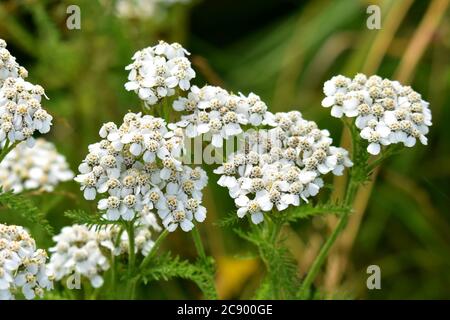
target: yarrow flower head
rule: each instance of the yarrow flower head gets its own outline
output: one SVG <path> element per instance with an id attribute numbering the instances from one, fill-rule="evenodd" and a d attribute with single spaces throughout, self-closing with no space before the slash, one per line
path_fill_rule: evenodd
<path id="1" fill-rule="evenodd" d="M 105 216 L 108 220 L 115 221 L 121 219 L 129 221 L 134 219 L 136 215 L 145 210 L 156 210 L 158 214 L 163 220 L 163 224 L 169 231 L 173 231 L 180 225 L 184 231 L 190 231 L 194 225 L 193 218 L 202 223 L 206 216 L 206 210 L 201 206 L 202 190 L 206 185 L 207 181 L 206 173 L 199 167 L 193 169 L 183 164 L 180 160 L 182 153 L 184 136 L 181 130 L 169 131 L 166 126 L 164 120 L 147 115 L 127 113 L 122 124 L 119 128 L 112 122 L 104 124 L 100 130 L 102 141 L 89 146 L 89 153 L 79 167 L 80 174 L 74 179 L 80 183 L 86 200 L 94 200 L 98 196 L 98 208 L 105 212 Z"/>
<path id="2" fill-rule="evenodd" d="M 20 143 L 13 149 L 9 153 L 0 164 L 0 185 L 2 185 L 4 191 L 12 190 L 17 193 L 24 191 L 22 190 L 38 189 L 49 192 L 53 190 L 61 182 L 71 180 L 74 175 L 69 166 L 64 156 L 58 153 L 54 145 L 40 137 L 33 148 L 28 148 L 25 142 Z"/>
<path id="3" fill-rule="evenodd" d="M 52 254 L 47 267 L 54 276 L 56 281 L 60 281 L 72 275 L 76 274 L 89 280 L 92 287 L 98 288 L 104 284 L 103 273 L 110 269 L 110 261 L 111 255 L 116 256 L 128 254 L 129 246 L 128 236 L 127 232 L 120 232 L 120 228 L 116 225 L 96 226 L 88 227 L 84 225 L 71 225 L 63 228 L 59 234 L 53 237 L 55 245 L 49 249 Z M 154 244 L 152 237 L 154 231 L 160 231 L 161 227 L 157 223 L 155 215 L 151 212 L 147 210 L 143 210 L 141 216 L 135 223 L 135 247 L 136 253 L 141 253 L 144 257 L 149 253 Z"/>
<path id="4" fill-rule="evenodd" d="M 115 4 L 117 15 L 124 18 L 158 18 L 161 13 L 162 9 L 167 9 L 165 8 L 177 4 L 184 4 L 190 2 L 190 0 L 135 0 L 131 1 L 127 0 L 115 0 Z"/>
<path id="5" fill-rule="evenodd" d="M 35 241 L 33 240 L 25 229 L 19 226 L 8 226 L 0 223 L 0 300 L 8 300 L 15 299 L 18 294 L 22 294 L 27 299 L 34 299 L 36 296 L 43 297 L 45 290 L 50 290 L 53 288 L 52 277 L 48 275 L 46 268 L 47 255 L 44 249 L 36 249 Z"/>
<path id="6" fill-rule="evenodd" d="M 55 278 L 55 280 L 60 280 L 75 273 L 88 279 L 93 287 L 97 288 L 103 285 L 103 279 L 101 275 L 102 272 L 108 270 L 110 265 L 105 253 L 102 251 L 98 241 L 98 236 L 95 230 L 82 225 L 65 226 L 59 234 L 52 238 L 57 244 L 49 250 L 52 254 L 48 264 L 48 268 Z"/>
<path id="7" fill-rule="evenodd" d="M 327 130 L 320 130 L 314 122 L 303 119 L 300 112 L 293 111 L 286 113 L 276 113 L 270 121 L 273 128 L 268 130 L 248 131 L 244 133 L 243 142 L 237 152 L 230 155 L 228 161 L 214 171 L 221 176 L 217 184 L 228 188 L 230 196 L 235 199 L 235 203 L 238 208 L 237 214 L 241 218 L 249 214 L 253 223 L 258 224 L 264 220 L 263 213 L 273 210 L 283 211 L 291 205 L 298 206 L 302 201 L 307 202 L 310 197 L 317 195 L 323 184 L 322 176 L 330 172 L 336 175 L 342 175 L 344 168 L 353 166 L 345 149 L 332 146 L 332 141 Z"/>
<path id="8" fill-rule="evenodd" d="M 155 232 L 159 232 L 162 230 L 154 213 L 146 206 L 139 214 L 139 218 L 134 222 L 135 244 L 135 253 L 139 253 L 143 256 L 147 256 L 153 247 L 154 243 L 153 238 Z M 109 225 L 105 228 L 99 228 L 97 232 L 98 240 L 101 246 L 108 249 L 116 256 L 124 254 L 129 254 L 129 240 L 127 232 L 120 232 L 120 228 L 116 225 Z"/>
<path id="9" fill-rule="evenodd" d="M 128 81 L 125 85 L 126 90 L 136 92 L 141 100 L 143 100 L 147 106 L 157 104 L 162 98 L 173 96 L 177 88 L 185 91 L 190 88 L 190 81 L 196 76 L 195 72 L 191 67 L 191 63 L 187 57 L 190 53 L 179 44 L 175 43 L 169 44 L 161 40 L 156 46 L 146 48 L 136 52 L 132 58 L 134 62 L 127 66 L 125 70 L 130 70 Z"/>
<path id="10" fill-rule="evenodd" d="M 172 126 L 175 127 L 185 128 L 187 137 L 192 138 L 208 133 L 211 137 L 211 142 L 214 147 L 222 147 L 224 139 L 235 136 L 243 132 L 242 126 L 249 125 L 258 126 L 267 123 L 271 117 L 266 104 L 256 95 L 252 93 L 247 97 L 242 94 L 234 95 L 219 87 L 211 86 L 208 85 L 201 88 L 193 85 L 187 97 L 181 97 L 174 101 L 173 106 L 174 110 L 185 113 L 181 116 L 181 120 Z"/>
<path id="11" fill-rule="evenodd" d="M 17 141 L 26 141 L 28 146 L 33 146 L 35 141 L 33 137 L 34 132 L 47 133 L 50 129 L 52 118 L 41 106 L 41 99 L 45 94 L 44 90 L 41 86 L 32 84 L 20 78 L 9 78 L 4 81 L 3 87 L 0 90 L 0 145 L 4 146 L 6 139 L 11 145 Z"/>
<path id="12" fill-rule="evenodd" d="M 355 125 L 360 130 L 360 136 L 369 142 L 367 150 L 370 154 L 376 155 L 380 153 L 382 146 L 401 143 L 407 147 L 413 147 L 418 139 L 422 144 L 427 144 L 427 134 L 432 123 L 432 117 L 428 102 L 424 101 L 419 93 L 415 92 L 411 87 L 402 85 L 397 81 L 393 81 L 376 76 L 368 77 L 362 74 L 358 74 L 352 79 L 339 75 L 324 83 L 324 92 L 326 96 L 322 102 L 323 107 L 331 108 L 331 115 L 339 118 L 343 116 L 355 118 Z"/>
<path id="13" fill-rule="evenodd" d="M 0 39 L 0 87 L 2 87 L 5 80 L 9 78 L 27 78 L 28 74 L 27 70 L 19 65 L 16 61 L 15 57 L 11 55 L 9 51 L 6 49 L 7 43 L 2 39 Z"/>

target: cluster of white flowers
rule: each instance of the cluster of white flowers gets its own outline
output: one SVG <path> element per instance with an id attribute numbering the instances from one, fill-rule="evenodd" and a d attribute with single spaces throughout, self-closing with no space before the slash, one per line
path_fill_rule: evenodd
<path id="1" fill-rule="evenodd" d="M 132 0 L 134 1 L 126 0 L 116 0 L 116 7 L 117 15 L 124 18 L 146 18 L 153 17 L 157 18 L 160 12 L 163 7 L 169 7 L 175 4 L 180 3 L 187 3 L 191 0 Z"/>
<path id="2" fill-rule="evenodd" d="M 101 273 L 109 269 L 109 261 L 99 244 L 98 236 L 94 229 L 90 229 L 82 224 L 64 227 L 59 234 L 52 238 L 57 244 L 49 250 L 52 254 L 47 267 L 58 281 L 66 277 L 75 273 L 88 279 L 93 287 L 97 288 L 103 285 L 103 280 Z"/>
<path id="3" fill-rule="evenodd" d="M 10 300 L 15 298 L 15 296 L 21 292 L 26 299 L 33 299 L 37 296 L 42 298 L 44 291 L 52 289 L 53 285 L 51 276 L 49 277 L 46 268 L 47 253 L 41 249 L 36 249 L 35 241 L 30 236 L 26 230 L 19 226 L 9 226 L 0 224 L 0 300 Z"/>
<path id="4" fill-rule="evenodd" d="M 97 226 L 88 227 L 84 225 L 71 225 L 63 228 L 59 234 L 52 238 L 56 242 L 55 246 L 49 249 L 52 254 L 47 267 L 51 274 L 59 281 L 72 275 L 76 274 L 89 280 L 91 285 L 95 288 L 99 288 L 103 285 L 104 281 L 102 274 L 110 268 L 110 260 L 111 256 L 118 256 L 124 254 L 128 254 L 129 247 L 128 234 L 117 225 Z M 135 223 L 135 250 L 145 256 L 150 252 L 154 244 L 152 237 L 154 231 L 162 231 L 156 220 L 156 216 L 148 210 L 143 210 L 139 218 Z"/>
<path id="5" fill-rule="evenodd" d="M 130 70 L 128 81 L 125 85 L 126 90 L 136 92 L 140 99 L 144 101 L 146 105 L 153 105 L 157 103 L 162 99 L 174 95 L 177 88 L 185 91 L 190 88 L 190 80 L 195 77 L 195 72 L 191 67 L 191 62 L 185 57 L 190 53 L 178 43 L 169 44 L 161 40 L 156 46 L 146 48 L 135 53 L 132 58 L 134 62 L 127 66 L 125 70 Z"/>
<path id="6" fill-rule="evenodd" d="M 139 218 L 134 222 L 135 242 L 135 249 L 136 253 L 140 253 L 146 257 L 153 247 L 154 243 L 152 236 L 153 236 L 153 231 L 158 232 L 162 230 L 157 221 L 155 214 L 146 206 L 139 214 Z M 108 248 L 114 255 L 128 254 L 129 250 L 128 232 L 120 232 L 120 228 L 116 225 L 111 225 L 98 231 L 98 235 L 101 246 Z"/>
<path id="7" fill-rule="evenodd" d="M 431 125 L 432 117 L 428 102 L 422 99 L 421 95 L 408 86 L 403 86 L 397 81 L 393 81 L 376 76 L 367 77 L 363 74 L 358 74 L 352 79 L 339 75 L 324 83 L 324 92 L 326 96 L 321 103 L 325 107 L 331 107 L 331 114 L 335 117 L 356 117 L 355 122 L 356 127 L 361 130 L 360 134 L 363 139 L 367 140 L 369 144 L 367 150 L 371 154 L 376 155 L 380 153 L 382 146 L 400 143 L 408 147 L 414 146 L 417 140 L 426 145 L 427 141 L 426 135 Z"/>
<path id="8" fill-rule="evenodd" d="M 54 144 L 43 139 L 39 138 L 33 148 L 28 148 L 25 142 L 20 143 L 13 149 L 8 154 L 0 164 L 0 184 L 4 191 L 12 190 L 16 193 L 20 193 L 24 190 L 38 189 L 50 192 L 54 190 L 58 183 L 72 179 L 74 175 L 66 161 L 65 157 L 57 152 Z"/>
<path id="9" fill-rule="evenodd" d="M 32 84 L 24 80 L 28 75 L 27 71 L 23 67 L 19 66 L 15 59 L 6 48 L 6 42 L 0 38 L 0 147 L 4 148 L 7 140 L 11 146 L 14 142 L 25 140 L 30 147 L 34 144 L 33 134 L 36 130 L 42 133 L 47 133 L 50 129 L 52 117 L 41 107 L 41 99 L 45 94 L 44 90 L 41 86 Z"/>
<path id="10" fill-rule="evenodd" d="M 211 139 L 213 147 L 222 147 L 224 139 L 235 136 L 243 132 L 241 126 L 248 125 L 258 126 L 264 124 L 268 124 L 272 116 L 268 110 L 267 106 L 257 95 L 250 93 L 247 97 L 242 94 L 234 95 L 219 87 L 211 86 L 208 85 L 201 88 L 193 85 L 187 97 L 181 97 L 174 101 L 173 106 L 174 110 L 189 113 L 181 116 L 181 120 L 174 125 L 174 127 L 185 128 L 187 137 L 193 138 L 207 133 L 211 135 Z"/>
<path id="11" fill-rule="evenodd" d="M 345 167 L 350 167 L 352 164 L 345 149 L 331 146 L 332 141 L 327 130 L 320 130 L 315 122 L 304 120 L 300 112 L 294 111 L 286 113 L 276 113 L 273 117 L 271 123 L 274 128 L 268 130 L 248 131 L 244 134 L 244 141 L 238 151 L 230 155 L 227 162 L 214 171 L 221 176 L 217 184 L 227 187 L 238 208 L 237 215 L 242 218 L 249 213 L 253 223 L 257 224 L 264 220 L 263 212 L 268 212 L 275 208 L 279 211 L 285 210 L 289 205 L 298 206 L 302 200 L 307 203 L 309 197 L 317 195 L 323 184 L 321 176 L 330 172 L 336 175 L 341 175 Z"/>
<path id="12" fill-rule="evenodd" d="M 7 43 L 2 39 L 0 39 L 0 87 L 2 87 L 4 82 L 8 78 L 19 78 L 17 77 L 26 78 L 28 74 L 27 70 L 19 65 L 16 61 L 15 57 L 11 55 L 9 51 L 6 49 Z"/>
<path id="13" fill-rule="evenodd" d="M 185 232 L 193 228 L 193 218 L 200 222 L 206 218 L 206 209 L 201 205 L 202 197 L 202 189 L 207 185 L 207 177 L 205 171 L 198 167 L 194 169 L 182 164 L 179 159 L 182 153 L 184 136 L 180 129 L 169 131 L 164 120 L 148 115 L 129 113 L 124 116 L 122 125 L 118 127 L 112 122 L 104 124 L 100 130 L 102 141 L 89 146 L 89 153 L 79 167 L 80 174 L 74 179 L 80 183 L 86 200 L 94 200 L 99 193 L 98 209 L 106 211 L 105 216 L 108 220 L 114 221 L 121 218 L 128 221 L 133 220 L 140 211 L 156 209 L 159 215 L 163 220 L 163 224 L 169 231 L 173 231 L 180 225 Z"/>
<path id="14" fill-rule="evenodd" d="M 33 137 L 34 132 L 47 133 L 50 129 L 52 118 L 41 106 L 41 97 L 46 94 L 41 86 L 32 84 L 20 78 L 9 78 L 5 80 L 0 92 L 0 144 L 3 146 L 7 138 L 11 144 L 17 141 L 26 141 L 28 146 L 32 147 L 35 141 Z"/>

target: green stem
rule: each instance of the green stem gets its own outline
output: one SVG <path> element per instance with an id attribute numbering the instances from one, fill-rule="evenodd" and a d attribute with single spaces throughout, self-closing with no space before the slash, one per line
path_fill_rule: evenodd
<path id="1" fill-rule="evenodd" d="M 350 210 L 346 210 L 348 211 L 344 211 L 340 218 L 336 227 L 330 236 L 322 247 L 319 253 L 315 259 L 310 269 L 301 286 L 299 291 L 299 295 L 301 299 L 307 299 L 309 296 L 310 287 L 312 283 L 315 279 L 321 268 L 331 248 L 340 234 L 344 229 L 347 224 Z M 350 206 L 353 201 L 355 197 L 358 186 L 357 183 L 350 182 L 346 197 L 345 206 Z"/>
<path id="2" fill-rule="evenodd" d="M 398 153 L 399 149 L 398 146 L 394 145 L 395 146 L 390 146 L 377 158 L 370 163 L 369 162 L 368 171 L 370 172 L 374 170 L 377 167 L 384 161 L 397 153 Z"/>
<path id="3" fill-rule="evenodd" d="M 141 271 L 148 265 L 156 254 L 162 242 L 167 236 L 170 233 L 165 229 L 159 236 L 155 242 L 150 252 L 144 259 L 141 263 L 139 267 Z M 129 294 L 130 300 L 134 298 L 135 289 L 137 284 L 140 278 L 141 272 L 135 277 L 129 280 L 130 296 Z"/>
<path id="4" fill-rule="evenodd" d="M 156 254 L 158 249 L 160 246 L 162 242 L 167 236 L 169 233 L 166 228 L 159 236 L 155 242 L 151 251 L 150 252 L 144 259 L 140 265 L 140 267 L 139 267 L 141 270 L 147 266 L 151 261 Z"/>
<path id="5" fill-rule="evenodd" d="M 128 275 L 131 279 L 134 275 L 135 263 L 136 256 L 135 251 L 135 243 L 134 226 L 134 222 L 132 221 L 128 223 L 127 228 L 128 237 L 129 249 L 128 273 Z M 128 283 L 127 290 L 127 294 L 130 299 L 132 299 L 134 295 L 135 283 L 134 281 L 129 281 Z"/>
<path id="6" fill-rule="evenodd" d="M 272 288 L 274 293 L 274 297 L 267 297 L 267 298 L 279 300 L 283 298 L 283 292 L 284 288 L 281 287 L 278 280 L 280 275 L 274 274 L 273 270 L 273 266 L 271 265 L 271 261 L 267 255 L 268 253 L 266 247 L 265 249 L 260 247 L 259 250 L 259 254 L 266 268 L 267 272 L 266 276 L 269 280 L 270 285 Z M 261 235 L 267 242 L 271 244 L 271 250 L 277 250 L 278 239 L 283 223 L 278 219 L 271 219 L 267 217 L 263 225 L 261 230 L 260 228 Z M 258 228 L 258 225 L 253 227 Z"/>
<path id="7" fill-rule="evenodd" d="M 116 289 L 116 259 L 113 252 L 111 252 L 111 292 L 113 296 L 114 297 L 116 296 L 114 296 Z"/>
<path id="8" fill-rule="evenodd" d="M 197 227 L 194 227 L 192 231 L 191 231 L 194 243 L 198 254 L 201 259 L 206 259 L 206 256 L 204 247 L 201 239 L 200 234 Z"/>
<path id="9" fill-rule="evenodd" d="M 0 154 L 0 164 L 3 160 L 11 150 L 15 148 L 18 143 L 19 142 L 16 142 L 11 145 L 9 139 L 7 139 L 3 148 L 1 149 Z"/>
<path id="10" fill-rule="evenodd" d="M 299 290 L 299 296 L 301 299 L 305 299 L 309 298 L 310 292 L 310 287 L 315 279 L 327 257 L 330 250 L 336 240 L 347 224 L 350 210 L 347 210 L 342 213 L 337 225 L 330 236 L 326 241 L 314 261 Z M 344 208 L 350 208 L 352 205 L 356 196 L 356 193 L 361 181 L 354 178 L 361 176 L 361 172 L 367 170 L 365 164 L 353 161 L 354 166 L 350 172 L 349 179 L 343 204 Z M 358 132 L 354 123 L 348 123 L 344 121 L 344 123 L 350 131 L 352 139 L 352 152 L 353 160 L 362 152 L 366 152 L 362 149 Z"/>
<path id="11" fill-rule="evenodd" d="M 276 245 L 279 233 L 280 233 L 282 225 L 277 219 L 274 219 L 273 222 L 271 233 L 271 244 L 272 242 L 275 246 Z"/>
<path id="12" fill-rule="evenodd" d="M 116 280 L 117 274 L 117 261 L 116 257 L 112 251 L 111 253 L 111 292 L 114 299 L 115 297 L 116 290 L 116 286 L 117 278 Z M 120 244 L 122 233 L 124 232 L 124 228 L 120 228 L 117 237 L 114 242 L 114 247 L 117 248 Z"/>
<path id="13" fill-rule="evenodd" d="M 281 222 L 276 219 L 274 219 L 272 223 L 272 227 L 270 230 L 270 242 L 272 243 L 274 250 L 276 250 L 278 238 L 281 230 L 282 224 Z M 279 283 L 276 280 L 274 284 L 274 298 L 277 300 L 281 300 L 284 295 L 282 293 L 285 288 L 280 287 Z"/>

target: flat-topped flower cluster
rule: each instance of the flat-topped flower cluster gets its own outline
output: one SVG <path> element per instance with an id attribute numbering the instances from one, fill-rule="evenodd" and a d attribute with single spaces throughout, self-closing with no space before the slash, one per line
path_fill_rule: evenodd
<path id="1" fill-rule="evenodd" d="M 53 237 L 55 244 L 49 251 L 53 253 L 47 267 L 50 273 L 54 275 L 55 280 L 59 281 L 72 275 L 76 274 L 89 280 L 90 284 L 95 288 L 101 287 L 104 284 L 103 273 L 111 268 L 111 257 L 128 254 L 129 247 L 128 234 L 122 231 L 118 225 L 96 226 L 88 227 L 84 225 L 71 225 L 63 228 L 59 234 Z M 149 253 L 154 244 L 152 237 L 154 232 L 159 232 L 161 229 L 157 222 L 154 214 L 148 210 L 144 210 L 141 214 L 139 219 L 135 221 L 135 251 L 145 256 Z"/>
<path id="2" fill-rule="evenodd" d="M 393 81 L 376 76 L 367 77 L 363 74 L 358 74 L 352 79 L 339 75 L 324 83 L 324 92 L 327 97 L 322 100 L 322 105 L 327 108 L 331 107 L 331 115 L 340 118 L 344 116 L 354 118 L 356 127 L 361 130 L 360 134 L 362 138 L 368 141 L 367 151 L 374 155 L 379 154 L 382 146 L 401 143 L 407 147 L 413 147 L 418 139 L 422 144 L 427 144 L 427 134 L 432 123 L 432 117 L 428 102 L 422 99 L 421 95 L 408 86 L 403 86 L 397 81 Z"/>
<path id="3" fill-rule="evenodd" d="M 185 57 L 190 53 L 177 43 L 169 44 L 161 40 L 158 45 L 146 48 L 136 52 L 132 58 L 134 62 L 125 68 L 130 71 L 128 81 L 125 85 L 126 90 L 130 91 L 134 91 L 138 94 L 139 98 L 143 100 L 147 106 L 153 105 L 159 102 L 162 98 L 173 96 L 177 88 L 185 91 L 190 88 L 190 80 L 195 77 L 195 73 L 191 66 L 191 62 Z"/>
<path id="4" fill-rule="evenodd" d="M 27 70 L 16 62 L 16 58 L 6 49 L 7 45 L 6 41 L 0 38 L 0 87 L 2 87 L 5 80 L 9 78 L 17 78 L 19 77 L 25 79 L 28 75 Z"/>
<path id="5" fill-rule="evenodd" d="M 303 119 L 300 112 L 294 111 L 286 113 L 276 113 L 272 118 L 271 124 L 275 127 L 268 130 L 249 131 L 244 134 L 244 142 L 240 150 L 229 156 L 228 161 L 213 172 L 221 175 L 218 184 L 227 187 L 238 208 L 237 215 L 242 218 L 249 213 L 254 224 L 260 223 L 264 218 L 263 212 L 268 212 L 275 208 L 279 211 L 285 210 L 290 205 L 297 206 L 302 202 L 308 202 L 308 198 L 317 194 L 324 183 L 321 176 L 331 172 L 336 175 L 341 175 L 345 167 L 350 167 L 352 164 L 345 149 L 332 146 L 332 141 L 327 130 L 320 130 L 315 122 Z"/>
<path id="6" fill-rule="evenodd" d="M 57 152 L 55 145 L 41 138 L 38 138 L 33 148 L 28 148 L 25 142 L 20 143 L 13 149 L 8 154 L 0 164 L 0 183 L 4 191 L 13 190 L 16 194 L 26 190 L 37 189 L 50 192 L 61 182 L 71 180 L 74 175 L 70 169 L 65 157 Z"/>
<path id="7" fill-rule="evenodd" d="M 168 130 L 163 119 L 139 113 L 129 113 L 124 116 L 123 122 L 119 127 L 111 122 L 104 124 L 100 130 L 100 135 L 103 140 L 89 146 L 89 153 L 79 167 L 80 173 L 75 179 L 81 184 L 86 200 L 93 200 L 99 195 L 98 208 L 106 211 L 106 219 L 113 221 L 121 219 L 129 221 L 133 220 L 137 214 L 146 208 L 155 209 L 163 220 L 163 224 L 168 230 L 173 231 L 180 225 L 183 230 L 188 231 L 193 227 L 193 219 L 202 222 L 206 216 L 206 209 L 201 205 L 202 197 L 202 190 L 207 182 L 206 172 L 198 167 L 194 169 L 182 164 L 180 160 L 184 137 L 179 130 Z"/>
<path id="8" fill-rule="evenodd" d="M 115 7 L 116 14 L 121 18 L 132 19 L 145 19 L 152 18 L 152 20 L 166 20 L 167 9 L 175 5 L 186 4 L 190 3 L 191 0 L 125 0 L 102 0 L 101 3 L 109 4 L 112 3 Z"/>
<path id="9" fill-rule="evenodd" d="M 34 299 L 36 296 L 43 297 L 45 290 L 53 289 L 52 276 L 49 277 L 46 268 L 47 253 L 41 249 L 37 249 L 35 242 L 24 228 L 17 226 L 8 226 L 0 223 L 0 300 L 10 300 L 15 298 L 18 294 L 22 294 L 26 299 Z"/>
<path id="10" fill-rule="evenodd" d="M 185 129 L 187 137 L 194 138 L 209 133 L 211 136 L 212 146 L 220 148 L 223 144 L 223 140 L 236 136 L 243 132 L 242 126 L 248 125 L 257 126 L 264 124 L 270 116 L 267 105 L 256 95 L 252 93 L 247 96 L 232 94 L 219 87 L 207 85 L 201 88 L 193 85 L 187 97 L 181 97 L 174 101 L 173 106 L 175 111 L 183 112 L 181 120 L 174 125 Z"/>
<path id="11" fill-rule="evenodd" d="M 46 97 L 44 90 L 40 85 L 34 85 L 24 80 L 28 75 L 27 71 L 17 63 L 15 59 L 6 48 L 6 42 L 0 38 L 0 147 L 4 148 L 7 141 L 9 146 L 14 144 L 15 142 L 26 141 L 31 148 L 35 141 L 32 135 L 37 131 L 41 133 L 47 133 L 50 129 L 52 118 L 41 105 L 42 96 Z"/>
<path id="12" fill-rule="evenodd" d="M 44 90 L 41 86 L 32 84 L 20 78 L 9 78 L 5 80 L 0 90 L 0 144 L 4 144 L 7 138 L 11 144 L 17 141 L 26 141 L 31 148 L 35 141 L 32 135 L 37 131 L 41 133 L 47 133 L 50 129 L 52 117 L 46 110 L 41 107 L 42 96 L 45 95 Z"/>

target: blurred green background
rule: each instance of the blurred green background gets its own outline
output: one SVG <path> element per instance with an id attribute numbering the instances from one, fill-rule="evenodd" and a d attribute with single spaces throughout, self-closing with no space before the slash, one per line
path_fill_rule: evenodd
<path id="1" fill-rule="evenodd" d="M 402 0 L 367 1 L 343 0 L 334 1 L 256 0 L 241 1 L 207 0 L 159 7 L 151 17 L 121 17 L 115 14 L 113 0 L 52 1 L 48 0 L 2 0 L 0 4 L 0 37 L 8 41 L 8 49 L 30 73 L 29 81 L 43 85 L 50 100 L 43 105 L 54 117 L 54 126 L 45 138 L 55 143 L 75 171 L 86 153 L 88 144 L 96 142 L 101 124 L 108 121 L 119 122 L 127 110 L 138 111 L 139 102 L 135 94 L 124 91 L 127 73 L 124 69 L 136 50 L 155 44 L 158 39 L 181 42 L 192 54 L 192 62 L 198 75 L 194 82 L 201 86 L 206 82 L 237 92 L 253 92 L 261 96 L 273 111 L 300 110 L 306 118 L 317 121 L 322 128 L 329 128 L 337 145 L 342 137 L 342 124 L 320 106 L 323 82 L 337 74 L 352 76 L 356 73 L 376 74 L 410 84 L 430 102 L 434 123 L 430 133 L 428 146 L 416 146 L 391 159 L 381 170 L 373 190 L 359 197 L 355 214 L 317 283 L 329 297 L 367 299 L 415 299 L 450 298 L 450 137 L 450 63 L 450 31 L 449 0 L 422 1 Z M 263 264 L 254 258 L 254 248 L 245 245 L 231 230 L 221 228 L 214 223 L 234 209 L 225 190 L 214 185 L 216 178 L 211 175 L 206 198 L 209 219 L 200 227 L 209 253 L 215 257 L 218 265 L 217 284 L 221 298 L 250 298 L 264 272 Z M 333 217 L 322 217 L 304 221 L 284 231 L 290 249 L 297 260 L 300 274 L 304 274 L 333 223 Z M 94 204 L 83 200 L 75 181 L 61 184 L 53 194 L 32 196 L 56 230 L 72 222 L 62 214 L 66 209 L 95 209 Z M 140 289 L 148 298 L 199 298 L 200 294 L 196 287 L 184 281 L 171 281 Z M 179 231 L 169 237 L 167 247 L 184 257 L 196 257 L 189 237 Z M 382 290 L 366 289 L 367 265 L 379 264 L 382 274 Z M 380 5 L 381 13 L 381 30 L 368 30 L 366 8 L 371 4 Z M 66 9 L 72 3 L 81 7 L 81 30 L 68 30 Z M 41 246 L 51 246 L 51 238 L 40 227 L 27 225 Z M 25 224 L 17 215 L 2 211 L 2 221 Z"/>

